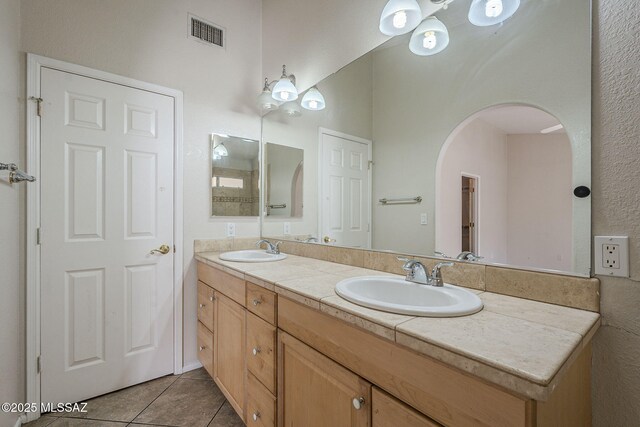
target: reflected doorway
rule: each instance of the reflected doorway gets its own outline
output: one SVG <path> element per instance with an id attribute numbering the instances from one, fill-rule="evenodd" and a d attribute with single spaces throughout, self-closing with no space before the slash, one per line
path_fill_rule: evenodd
<path id="1" fill-rule="evenodd" d="M 462 207 L 461 212 L 461 245 L 462 251 L 476 252 L 477 241 L 476 224 L 477 220 L 476 216 L 477 196 L 477 179 L 473 177 L 463 175 L 461 181 L 461 203 Z"/>

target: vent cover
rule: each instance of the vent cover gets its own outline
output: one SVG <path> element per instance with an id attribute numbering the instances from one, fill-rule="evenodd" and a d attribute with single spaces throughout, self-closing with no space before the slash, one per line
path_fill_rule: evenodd
<path id="1" fill-rule="evenodd" d="M 192 15 L 189 15 L 190 29 L 190 36 L 204 43 L 215 45 L 221 47 L 225 47 L 225 30 L 222 28 Z"/>

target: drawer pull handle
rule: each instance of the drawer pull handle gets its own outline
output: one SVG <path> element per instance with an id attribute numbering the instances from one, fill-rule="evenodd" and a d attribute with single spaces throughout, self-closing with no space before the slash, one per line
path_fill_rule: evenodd
<path id="1" fill-rule="evenodd" d="M 253 305 L 256 306 L 257 306 L 263 302 L 259 299 L 253 299 Z"/>
<path id="2" fill-rule="evenodd" d="M 360 410 L 365 403 L 365 399 L 362 397 L 358 397 L 360 398 L 354 398 L 352 401 L 353 405 L 356 410 Z"/>
<path id="3" fill-rule="evenodd" d="M 199 308 L 203 309 L 203 307 L 204 309 L 206 305 L 201 303 L 200 305 L 199 303 Z"/>
<path id="4" fill-rule="evenodd" d="M 252 417 L 255 422 L 256 421 L 260 418 L 261 415 L 260 412 L 257 411 L 252 414 Z"/>
<path id="5" fill-rule="evenodd" d="M 201 351 L 201 352 L 205 350 L 206 348 L 206 346 L 199 346 L 199 351 Z"/>
<path id="6" fill-rule="evenodd" d="M 261 351 L 260 347 L 256 347 L 254 348 L 253 348 L 252 352 L 254 356 L 257 356 Z"/>

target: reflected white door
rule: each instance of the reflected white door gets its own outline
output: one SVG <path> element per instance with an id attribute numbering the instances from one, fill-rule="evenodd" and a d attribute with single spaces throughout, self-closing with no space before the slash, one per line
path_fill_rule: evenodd
<path id="1" fill-rule="evenodd" d="M 327 133 L 323 131 L 321 137 L 320 191 L 321 213 L 321 222 L 320 229 L 322 242 L 341 246 L 365 248 L 370 248 L 370 219 L 371 199 L 369 166 L 370 154 L 370 142 L 359 138 L 331 132 Z"/>
<path id="2" fill-rule="evenodd" d="M 174 98 L 55 70 L 43 68 L 41 76 L 41 96 L 44 100 L 41 122 L 41 397 L 43 402 L 75 402 L 168 374 L 173 372 L 173 180 Z M 172 249 L 165 255 L 149 251 L 166 244 Z"/>

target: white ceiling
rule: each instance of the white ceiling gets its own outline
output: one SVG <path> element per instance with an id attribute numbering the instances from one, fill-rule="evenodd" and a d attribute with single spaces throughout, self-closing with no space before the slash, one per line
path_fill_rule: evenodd
<path id="1" fill-rule="evenodd" d="M 476 117 L 486 122 L 508 134 L 538 134 L 542 130 L 559 124 L 560 122 L 552 115 L 534 107 L 522 106 L 502 106 L 488 109 L 479 113 Z M 564 128 L 550 133 L 565 133 Z"/>

